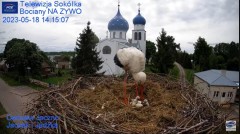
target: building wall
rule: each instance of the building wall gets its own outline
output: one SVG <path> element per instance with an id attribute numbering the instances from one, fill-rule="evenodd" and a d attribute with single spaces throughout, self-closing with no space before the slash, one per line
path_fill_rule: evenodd
<path id="1" fill-rule="evenodd" d="M 207 97 L 216 102 L 223 103 L 224 103 L 228 102 L 233 103 L 235 100 L 237 89 L 236 87 L 232 87 L 216 86 L 211 86 L 207 84 L 209 83 L 207 83 L 201 79 L 196 76 L 194 76 L 194 85 L 197 90 L 201 93 L 206 95 Z M 218 96 L 214 96 L 214 92 L 217 91 L 219 91 Z M 228 97 L 228 93 L 231 92 L 232 92 L 232 97 Z M 222 97 L 222 96 L 225 91 L 225 97 Z"/>
<path id="2" fill-rule="evenodd" d="M 103 68 L 98 71 L 98 73 L 106 72 L 105 73 L 105 75 L 109 75 L 118 74 L 117 68 L 114 62 L 114 60 L 113 60 L 116 53 L 118 49 L 118 43 L 116 41 L 109 39 L 107 39 L 102 41 L 97 44 L 97 51 L 100 52 L 99 55 L 103 62 L 102 67 Z M 103 54 L 103 49 L 105 46 L 109 46 L 111 49 L 111 53 L 109 54 Z"/>
<path id="3" fill-rule="evenodd" d="M 216 86 L 211 86 L 210 91 L 211 89 L 213 101 L 217 101 L 221 103 L 225 103 L 227 102 L 234 103 L 236 95 L 237 89 L 236 87 Z M 213 97 L 214 91 L 219 91 L 219 93 L 218 97 L 214 97 L 214 95 Z M 228 96 L 228 92 L 229 93 L 232 92 L 232 97 Z M 221 96 L 224 94 L 222 93 L 225 93 L 225 97 Z"/>
<path id="4" fill-rule="evenodd" d="M 66 62 L 68 61 L 64 62 L 58 62 L 56 68 L 65 69 L 70 69 L 71 65 L 70 67 L 70 62 Z"/>
<path id="5" fill-rule="evenodd" d="M 125 41 L 126 39 L 126 31 L 110 31 L 110 38 L 115 40 L 120 39 L 122 42 L 124 38 Z M 114 35 L 115 33 L 115 37 Z M 121 35 L 122 35 L 122 36 L 121 37 Z"/>
<path id="6" fill-rule="evenodd" d="M 201 93 L 207 95 L 209 98 L 211 95 L 210 88 L 208 84 L 209 83 L 207 83 L 201 79 L 196 76 L 194 76 L 194 85 L 197 90 Z"/>
<path id="7" fill-rule="evenodd" d="M 146 56 L 146 31 L 144 29 L 145 26 L 143 25 L 135 25 L 134 28 L 134 30 L 132 30 L 132 43 L 139 43 L 140 45 L 140 49 Z M 141 40 L 137 39 L 136 41 L 135 39 L 135 34 L 136 32 L 138 37 L 140 32 L 141 34 Z"/>

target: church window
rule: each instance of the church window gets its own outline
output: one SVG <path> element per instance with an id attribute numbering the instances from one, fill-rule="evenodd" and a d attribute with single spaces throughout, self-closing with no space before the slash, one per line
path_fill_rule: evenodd
<path id="1" fill-rule="evenodd" d="M 111 48 L 108 46 L 104 46 L 102 51 L 104 55 L 105 54 L 111 54 Z"/>
<path id="2" fill-rule="evenodd" d="M 115 34 L 117 33 L 113 32 L 113 38 L 115 38 Z"/>
<path id="3" fill-rule="evenodd" d="M 134 35 L 134 40 L 137 40 L 137 32 L 135 32 Z"/>
<path id="4" fill-rule="evenodd" d="M 122 32 L 120 32 L 120 37 L 122 40 Z"/>
<path id="5" fill-rule="evenodd" d="M 139 38 L 137 39 L 141 40 L 141 32 L 139 32 Z"/>

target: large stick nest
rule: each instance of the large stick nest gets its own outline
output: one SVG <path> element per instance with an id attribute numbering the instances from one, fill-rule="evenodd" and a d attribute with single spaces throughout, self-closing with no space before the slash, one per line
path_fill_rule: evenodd
<path id="1" fill-rule="evenodd" d="M 27 133 L 50 133 L 48 134 L 57 133 L 63 134 L 67 133 L 80 134 L 87 133 L 138 133 L 208 133 L 220 131 L 225 122 L 226 115 L 220 113 L 218 105 L 210 100 L 206 97 L 195 90 L 192 86 L 188 84 L 184 87 L 182 87 L 182 83 L 169 77 L 153 74 L 149 74 L 145 86 L 145 97 L 151 105 L 139 108 L 135 108 L 130 105 L 126 106 L 123 102 L 123 78 L 117 77 L 107 77 L 103 76 L 99 77 L 90 77 L 82 76 L 63 85 L 58 88 L 50 88 L 41 92 L 38 98 L 32 102 L 31 107 L 26 114 L 32 116 L 44 115 L 48 116 L 52 115 L 60 117 L 57 121 L 27 121 L 32 124 L 50 122 L 58 124 L 58 129 L 48 129 L 28 128 Z M 127 85 L 127 92 L 129 100 L 135 98 L 135 84 L 131 77 Z"/>

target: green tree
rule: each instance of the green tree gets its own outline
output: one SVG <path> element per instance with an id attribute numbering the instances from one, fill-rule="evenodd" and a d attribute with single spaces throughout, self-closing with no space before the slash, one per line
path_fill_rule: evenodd
<path id="1" fill-rule="evenodd" d="M 230 43 L 221 43 L 217 44 L 214 48 L 214 54 L 210 59 L 210 67 L 213 68 L 222 69 L 235 70 L 239 70 L 239 51 L 239 43 L 232 42 Z"/>
<path id="2" fill-rule="evenodd" d="M 231 42 L 229 45 L 228 58 L 228 59 L 239 58 L 239 52 L 240 54 L 239 49 L 239 43 Z"/>
<path id="3" fill-rule="evenodd" d="M 239 64 L 239 58 L 235 57 L 236 58 L 230 59 L 227 61 L 227 69 L 230 70 L 239 71 L 239 67 L 240 69 Z"/>
<path id="4" fill-rule="evenodd" d="M 146 43 L 146 60 L 148 65 L 149 63 L 149 61 L 153 56 L 156 52 L 156 48 L 154 43 L 150 41 L 147 40 Z"/>
<path id="5" fill-rule="evenodd" d="M 199 67 L 198 71 L 206 70 L 209 69 L 209 57 L 212 53 L 212 49 L 207 43 L 204 38 L 199 37 L 197 41 L 194 45 L 194 64 Z"/>
<path id="6" fill-rule="evenodd" d="M 72 66 L 76 71 L 77 74 L 94 74 L 103 67 L 100 65 L 104 62 L 99 58 L 99 52 L 96 51 L 96 45 L 99 40 L 95 34 L 90 28 L 90 22 L 87 23 L 87 28 L 85 28 L 77 39 L 76 45 L 77 45 L 75 49 L 77 56 L 73 58 L 72 62 Z"/>
<path id="7" fill-rule="evenodd" d="M 177 44 L 173 41 L 176 40 L 172 37 L 174 36 L 168 36 L 166 32 L 165 32 L 163 28 L 161 33 L 159 37 L 157 37 L 157 47 L 158 51 L 156 53 L 153 57 L 153 68 L 150 69 L 154 72 L 161 73 L 168 73 L 169 71 L 169 69 L 173 68 L 173 64 L 176 59 L 177 51 L 178 50 L 180 50 L 180 44 Z"/>
<path id="8" fill-rule="evenodd" d="M 24 39 L 12 39 L 12 40 L 7 43 L 11 42 L 10 43 L 10 45 L 8 43 L 6 46 L 6 49 L 4 51 L 6 55 L 7 60 L 5 61 L 8 63 L 12 70 L 13 70 L 17 71 L 19 76 L 25 76 L 27 71 L 27 68 L 30 67 L 30 72 L 32 75 L 33 76 L 39 75 L 41 71 L 41 63 L 42 63 L 44 58 L 40 52 L 40 50 L 37 46 L 36 44 Z M 9 47 L 7 47 L 7 46 L 11 46 Z"/>
<path id="9" fill-rule="evenodd" d="M 180 64 L 185 68 L 190 69 L 192 69 L 192 65 L 191 60 L 192 60 L 190 54 L 188 54 L 185 50 L 184 52 L 180 51 L 179 51 L 177 55 L 176 61 Z"/>
<path id="10" fill-rule="evenodd" d="M 209 58 L 209 65 L 211 69 L 226 69 L 226 63 L 224 57 L 220 55 L 211 54 Z"/>
<path id="11" fill-rule="evenodd" d="M 13 38 L 12 40 L 8 41 L 6 45 L 5 44 L 5 48 L 3 54 L 4 58 L 8 57 L 7 56 L 7 53 L 10 48 L 17 43 L 23 44 L 26 40 L 25 39 L 21 39 Z"/>

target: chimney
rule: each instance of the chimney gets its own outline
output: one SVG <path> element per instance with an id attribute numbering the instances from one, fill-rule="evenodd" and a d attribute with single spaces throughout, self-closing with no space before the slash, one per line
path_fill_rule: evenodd
<path id="1" fill-rule="evenodd" d="M 226 70 L 221 70 L 221 74 L 224 76 L 226 76 Z"/>

